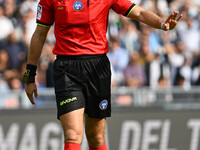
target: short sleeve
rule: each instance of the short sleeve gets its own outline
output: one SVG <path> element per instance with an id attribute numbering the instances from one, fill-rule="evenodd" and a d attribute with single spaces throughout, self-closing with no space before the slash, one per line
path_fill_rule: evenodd
<path id="1" fill-rule="evenodd" d="M 45 27 L 51 26 L 54 22 L 54 10 L 52 1 L 54 0 L 40 0 L 40 2 L 38 4 L 37 8 L 37 12 L 36 23 L 41 26 L 47 26 Z"/>
<path id="2" fill-rule="evenodd" d="M 129 0 L 115 0 L 111 7 L 116 13 L 126 16 L 130 15 L 129 14 L 133 9 L 133 8 L 137 5 Z"/>

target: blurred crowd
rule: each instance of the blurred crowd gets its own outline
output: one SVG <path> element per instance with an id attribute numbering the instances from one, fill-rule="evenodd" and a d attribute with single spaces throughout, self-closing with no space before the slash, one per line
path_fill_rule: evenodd
<path id="1" fill-rule="evenodd" d="M 179 23 L 176 29 L 167 32 L 151 28 L 151 27 L 117 14 L 111 10 L 110 12 L 108 30 L 107 34 L 109 45 L 109 49 L 108 56 L 111 62 L 112 76 L 112 87 L 128 86 L 129 87 L 135 88 L 148 86 L 154 88 L 166 88 L 174 86 L 180 86 L 184 88 L 189 88 L 192 86 L 200 86 L 200 0 L 134 0 L 135 3 L 155 13 L 164 19 L 174 11 L 177 10 L 183 13 L 183 17 Z M 25 70 L 30 41 L 33 33 L 36 27 L 36 12 L 38 1 L 32 0 L 0 0 L 0 91 L 5 91 L 23 89 L 22 76 Z M 51 53 L 55 43 L 54 28 L 52 27 L 48 34 L 38 66 L 36 80 L 37 84 L 39 88 L 53 87 L 54 83 L 52 78 L 54 55 Z"/>

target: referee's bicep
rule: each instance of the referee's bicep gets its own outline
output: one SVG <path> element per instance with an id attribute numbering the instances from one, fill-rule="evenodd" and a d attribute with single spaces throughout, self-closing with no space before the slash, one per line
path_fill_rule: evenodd
<path id="1" fill-rule="evenodd" d="M 50 28 L 51 27 L 46 27 L 39 25 L 37 25 L 34 35 L 35 33 L 41 40 L 41 41 L 45 40 L 47 35 Z"/>
<path id="2" fill-rule="evenodd" d="M 132 19 L 139 20 L 140 17 L 142 12 L 144 11 L 144 8 L 141 7 L 137 5 L 135 5 L 131 10 L 127 16 L 128 17 Z"/>

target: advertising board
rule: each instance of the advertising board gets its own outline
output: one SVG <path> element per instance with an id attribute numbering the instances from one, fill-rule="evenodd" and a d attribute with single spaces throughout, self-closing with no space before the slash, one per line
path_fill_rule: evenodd
<path id="1" fill-rule="evenodd" d="M 200 111 L 170 111 L 154 110 L 150 111 L 140 110 L 125 110 L 121 111 L 113 110 L 112 117 L 107 119 L 106 137 L 109 150 L 200 150 Z M 64 140 L 61 126 L 59 122 L 56 118 L 56 112 L 54 109 L 48 110 L 8 110 L 0 111 L 0 150 L 63 150 Z M 82 150 L 88 150 L 87 140 L 84 134 L 82 145 Z"/>

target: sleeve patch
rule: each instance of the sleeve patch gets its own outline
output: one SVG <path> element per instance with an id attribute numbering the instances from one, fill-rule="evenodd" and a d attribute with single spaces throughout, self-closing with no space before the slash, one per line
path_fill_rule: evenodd
<path id="1" fill-rule="evenodd" d="M 37 17 L 36 17 L 39 21 L 41 19 L 42 15 L 42 13 L 41 12 L 37 12 Z"/>
<path id="2" fill-rule="evenodd" d="M 38 12 L 42 12 L 42 6 L 39 4 L 38 3 L 37 10 Z"/>
<path id="3" fill-rule="evenodd" d="M 38 4 L 37 9 L 37 17 L 36 17 L 39 21 L 41 19 L 42 15 L 42 5 Z"/>

